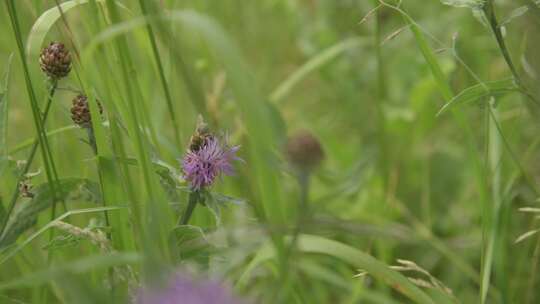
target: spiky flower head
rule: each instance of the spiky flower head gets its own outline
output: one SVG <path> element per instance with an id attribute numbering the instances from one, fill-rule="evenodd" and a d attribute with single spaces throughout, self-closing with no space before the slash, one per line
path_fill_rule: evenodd
<path id="1" fill-rule="evenodd" d="M 309 131 L 299 131 L 288 138 L 286 146 L 286 157 L 293 166 L 301 170 L 311 170 L 317 167 L 321 163 L 324 158 L 324 152 L 318 139 Z"/>
<path id="2" fill-rule="evenodd" d="M 239 146 L 230 147 L 225 144 L 220 142 L 218 138 L 214 137 L 208 137 L 198 150 L 188 150 L 182 161 L 182 167 L 185 179 L 190 182 L 192 190 L 199 190 L 205 187 L 211 186 L 215 181 L 218 176 L 225 175 L 232 175 L 234 171 L 232 164 L 232 160 L 239 160 L 235 153 L 239 150 Z"/>
<path id="3" fill-rule="evenodd" d="M 72 101 L 71 116 L 73 122 L 82 128 L 91 128 L 91 115 L 87 96 L 82 94 L 77 95 Z M 100 114 L 103 114 L 103 109 L 98 100 L 97 102 Z"/>
<path id="4" fill-rule="evenodd" d="M 225 140 L 222 141 L 217 137 L 210 133 L 207 125 L 199 118 L 198 126 L 195 133 L 191 139 L 190 145 L 182 161 L 182 167 L 185 179 L 189 182 L 192 189 L 197 190 L 210 186 L 214 183 L 217 177 L 223 175 L 231 175 L 235 172 L 231 163 L 235 160 L 239 160 L 236 154 L 239 149 L 239 146 L 230 147 Z"/>
<path id="5" fill-rule="evenodd" d="M 169 281 L 163 289 L 143 289 L 140 293 L 136 301 L 137 304 L 213 304 L 217 303 L 224 304 L 236 304 L 245 303 L 235 297 L 231 291 L 218 281 L 210 280 L 200 280 L 190 277 L 185 274 L 176 273 Z"/>
<path id="6" fill-rule="evenodd" d="M 67 76 L 71 69 L 71 58 L 70 54 L 68 50 L 63 43 L 57 42 L 52 42 L 42 50 L 39 60 L 41 69 L 49 78 L 56 80 Z"/>

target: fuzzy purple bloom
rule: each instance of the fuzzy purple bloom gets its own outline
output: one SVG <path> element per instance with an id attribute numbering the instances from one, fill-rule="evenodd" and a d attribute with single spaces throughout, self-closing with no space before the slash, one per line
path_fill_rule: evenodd
<path id="1" fill-rule="evenodd" d="M 239 150 L 239 146 L 230 147 L 225 144 L 221 144 L 218 139 L 210 136 L 198 150 L 189 150 L 182 160 L 182 166 L 185 180 L 189 181 L 193 190 L 200 190 L 201 188 L 209 186 L 213 184 L 216 178 L 222 174 L 231 175 L 235 172 L 232 165 L 232 160 L 239 160 L 235 153 Z"/>
<path id="2" fill-rule="evenodd" d="M 184 274 L 177 273 L 173 277 L 163 289 L 146 289 L 142 290 L 137 299 L 136 304 L 213 304 L 217 303 L 224 304 L 236 304 L 245 303 L 234 297 L 230 290 L 217 281 L 209 280 L 197 280 Z"/>

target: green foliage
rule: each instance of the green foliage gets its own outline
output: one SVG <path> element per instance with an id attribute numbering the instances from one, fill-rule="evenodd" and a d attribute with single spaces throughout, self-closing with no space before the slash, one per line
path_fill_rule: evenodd
<path id="1" fill-rule="evenodd" d="M 39 214 L 52 206 L 55 200 L 74 201 L 84 201 L 98 204 L 102 202 L 101 194 L 99 190 L 99 185 L 86 179 L 74 178 L 60 180 L 58 184 L 59 188 L 59 192 L 54 193 L 51 186 L 48 182 L 37 186 L 32 190 L 33 198 L 23 201 L 10 216 L 4 232 L 0 237 L 0 249 L 10 245 L 15 242 L 20 235 L 36 224 Z"/>
<path id="2" fill-rule="evenodd" d="M 458 7 L 478 8 L 481 8 L 484 4 L 486 0 L 441 0 L 442 4 Z"/>
<path id="3" fill-rule="evenodd" d="M 538 129 L 540 60 L 534 51 L 540 47 L 539 8 L 537 0 L 443 0 L 439 1 L 361 0 L 184 0 L 102 0 L 26 1 L 4 0 L 0 5 L 0 98 L 0 223 L 7 225 L 0 235 L 0 303 L 131 303 L 139 288 L 158 285 L 173 271 L 191 272 L 202 278 L 214 276 L 231 283 L 237 295 L 262 303 L 534 303 L 540 298 L 538 213 L 539 149 Z M 210 131 L 240 148 L 234 176 L 219 176 L 212 186 L 194 192 L 181 169 L 182 159 L 191 142 L 199 114 L 208 122 Z M 299 178 L 284 153 L 289 135 L 306 128 L 321 142 L 325 158 L 320 167 Z M 60 41 L 68 47 L 74 64 L 69 75 L 53 85 L 39 69 L 39 50 L 50 41 Z M 81 92 L 88 96 L 92 130 L 77 127 L 70 119 L 71 100 Z"/>
<path id="4" fill-rule="evenodd" d="M 216 251 L 213 245 L 209 241 L 200 227 L 188 225 L 181 225 L 174 228 L 170 234 L 171 250 L 173 258 L 178 262 L 194 261 L 205 268 L 208 268 L 210 258 L 213 252 Z"/>
<path id="5" fill-rule="evenodd" d="M 456 95 L 439 110 L 438 115 L 442 114 L 455 105 L 462 104 L 475 101 L 484 98 L 494 96 L 498 96 L 502 95 L 506 93 L 516 92 L 520 92 L 520 90 L 513 79 L 504 80 L 482 83 L 475 85 L 465 89 L 461 92 Z"/>

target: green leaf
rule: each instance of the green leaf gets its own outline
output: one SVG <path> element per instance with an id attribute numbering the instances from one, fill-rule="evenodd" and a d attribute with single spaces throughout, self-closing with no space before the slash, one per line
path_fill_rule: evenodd
<path id="1" fill-rule="evenodd" d="M 448 110 L 452 107 L 458 104 L 462 104 L 474 101 L 484 97 L 499 95 L 511 92 L 518 92 L 519 88 L 513 79 L 506 79 L 502 80 L 477 84 L 466 89 L 461 92 L 454 97 L 440 109 L 437 115 L 440 115 Z"/>
<path id="2" fill-rule="evenodd" d="M 15 242 L 20 235 L 35 224 L 40 213 L 53 205 L 53 191 L 47 182 L 34 188 L 33 192 L 34 197 L 21 203 L 11 215 L 9 219 L 5 230 L 0 239 L 0 249 L 10 245 Z M 102 201 L 99 185 L 86 179 L 77 178 L 62 179 L 58 183 L 57 192 L 58 198 L 66 201 L 83 200 L 97 203 Z"/>
<path id="3" fill-rule="evenodd" d="M 9 78 L 11 65 L 13 57 L 13 54 L 10 54 L 8 61 L 7 66 L 4 72 L 3 83 L 4 84 L 0 83 L 0 161 L 7 156 L 7 142 L 8 104 L 8 100 Z"/>
<path id="4" fill-rule="evenodd" d="M 56 6 L 52 7 L 41 15 L 36 21 L 32 27 L 26 43 L 27 47 L 26 51 L 28 57 L 37 58 L 40 52 L 46 36 L 49 31 L 57 21 L 61 18 L 62 14 L 66 14 L 70 10 L 84 4 L 88 4 L 89 0 L 74 0 L 61 3 L 60 6 L 61 10 Z M 124 9 L 129 10 L 124 5 L 118 2 L 114 2 Z M 97 2 L 105 2 L 105 0 L 94 0 Z"/>
<path id="5" fill-rule="evenodd" d="M 291 92 L 293 88 L 310 74 L 348 50 L 359 47 L 364 40 L 357 38 L 352 39 L 347 39 L 336 44 L 322 51 L 309 60 L 299 68 L 280 84 L 272 93 L 270 97 L 270 102 L 278 102 L 282 100 Z"/>
<path id="6" fill-rule="evenodd" d="M 4 84 L 0 83 L 0 176 L 3 176 L 3 172 L 7 166 L 8 148 L 7 144 L 8 124 L 8 99 L 9 79 L 10 71 L 13 55 L 10 55 L 8 61 L 7 66 L 4 73 L 3 83 Z"/>
<path id="7" fill-rule="evenodd" d="M 74 247 L 81 243 L 80 242 L 84 240 L 82 237 L 73 235 L 71 234 L 62 234 L 54 237 L 50 242 L 43 246 L 42 247 L 43 250 L 55 250 L 62 249 L 68 247 Z"/>
<path id="8" fill-rule="evenodd" d="M 0 223 L 3 223 L 6 216 L 6 210 L 3 204 L 3 201 L 1 195 L 0 197 Z"/>
<path id="9" fill-rule="evenodd" d="M 434 304 L 434 302 L 430 297 L 401 274 L 391 269 L 385 264 L 376 259 L 370 255 L 345 244 L 319 236 L 311 235 L 302 235 L 298 237 L 298 249 L 303 252 L 310 253 L 322 254 L 334 257 L 368 273 L 372 276 L 386 283 L 397 291 L 408 297 L 417 303 L 425 303 Z M 248 266 L 238 281 L 236 285 L 245 283 L 250 272 L 263 262 L 275 257 L 275 250 L 267 243 L 262 247 Z"/>
<path id="10" fill-rule="evenodd" d="M 200 227 L 188 225 L 181 225 L 174 228 L 170 234 L 169 239 L 172 256 L 180 262 L 188 260 L 194 261 L 201 265 L 208 265 L 209 259 L 211 254 L 215 249 L 213 245 L 208 241 L 203 231 Z"/>
<path id="11" fill-rule="evenodd" d="M 160 184 L 164 190 L 169 200 L 173 202 L 177 202 L 180 200 L 179 187 L 178 182 L 183 180 L 181 172 L 173 166 L 169 164 L 162 160 L 156 158 L 152 160 L 153 168 L 155 172 L 159 177 Z M 101 157 L 110 161 L 114 161 L 124 163 L 131 166 L 139 166 L 138 160 L 134 158 L 127 158 L 115 157 L 110 159 L 106 157 Z"/>
<path id="12" fill-rule="evenodd" d="M 207 191 L 202 192 L 203 197 L 202 204 L 206 206 L 211 212 L 214 215 L 216 223 L 219 226 L 221 223 L 221 208 L 227 207 L 228 204 L 242 205 L 246 202 L 244 200 L 235 198 L 218 193 Z"/>
<path id="13" fill-rule="evenodd" d="M 13 154 L 20 151 L 25 149 L 31 147 L 36 140 L 36 138 L 34 137 L 25 140 L 10 149 L 9 154 Z M 80 128 L 76 125 L 71 125 L 63 127 L 54 130 L 48 131 L 46 133 L 47 138 L 61 134 L 68 131 L 76 130 L 80 130 Z"/>
<path id="14" fill-rule="evenodd" d="M 480 8 L 484 5 L 485 1 L 486 0 L 440 0 L 443 4 L 455 7 L 461 7 L 476 8 Z"/>

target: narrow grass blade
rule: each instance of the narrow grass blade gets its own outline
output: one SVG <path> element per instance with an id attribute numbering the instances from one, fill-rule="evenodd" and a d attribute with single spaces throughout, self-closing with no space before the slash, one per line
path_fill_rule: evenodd
<path id="1" fill-rule="evenodd" d="M 35 224 L 40 213 L 53 205 L 56 199 L 67 200 L 68 196 L 76 192 L 82 195 L 87 195 L 89 200 L 95 203 L 101 201 L 101 195 L 96 184 L 86 179 L 74 178 L 57 181 L 59 187 L 56 198 L 54 195 L 53 187 L 48 183 L 37 186 L 33 191 L 34 198 L 21 203 L 14 211 L 9 218 L 5 229 L 3 233 L 0 237 L 0 249 L 5 247 L 15 242 L 20 235 Z"/>
<path id="2" fill-rule="evenodd" d="M 400 273 L 391 269 L 386 265 L 373 257 L 363 252 L 348 245 L 322 237 L 313 235 L 301 235 L 298 239 L 298 247 L 300 251 L 307 253 L 312 253 L 321 254 L 337 258 L 357 268 L 364 270 L 372 276 L 383 281 L 391 286 L 397 291 L 408 297 L 416 303 L 427 303 L 434 304 L 434 302 L 426 293 L 421 290 Z M 251 272 L 262 263 L 276 257 L 274 249 L 266 244 L 261 248 L 245 270 L 236 285 L 243 285 Z"/>
<path id="3" fill-rule="evenodd" d="M 82 258 L 73 262 L 63 263 L 44 270 L 38 271 L 10 281 L 0 283 L 0 290 L 14 289 L 19 288 L 26 288 L 48 283 L 52 280 L 58 279 L 67 274 L 81 274 L 98 269 L 136 263 L 140 262 L 143 259 L 139 253 L 131 252 L 125 252 L 121 253 L 112 253 L 108 255 L 94 255 Z"/>
<path id="4" fill-rule="evenodd" d="M 33 25 L 27 39 L 27 44 L 26 53 L 28 57 L 35 58 L 39 55 L 42 46 L 47 35 L 56 22 L 65 14 L 72 9 L 90 2 L 89 0 L 70 0 L 72 1 L 67 1 L 60 4 L 61 10 L 59 10 L 56 6 L 49 9 L 42 14 L 40 16 Z M 119 2 L 115 2 L 121 7 L 129 11 L 124 5 Z M 102 3 L 106 0 L 95 0 L 97 2 Z"/>
<path id="5" fill-rule="evenodd" d="M 0 163 L 6 157 L 8 152 L 7 140 L 8 128 L 8 101 L 9 79 L 11 66 L 13 55 L 10 55 L 5 69 L 4 74 L 2 81 L 4 83 L 0 83 Z M 1 174 L 1 170 L 2 166 L 0 166 L 0 176 Z"/>
<path id="6" fill-rule="evenodd" d="M 521 91 L 513 79 L 505 79 L 507 80 L 502 80 L 478 84 L 465 89 L 461 92 L 448 101 L 439 111 L 436 115 L 440 115 L 446 112 L 453 107 L 459 104 L 464 104 L 475 101 L 484 97 L 494 96 L 501 95 L 506 93 L 515 92 Z"/>
<path id="7" fill-rule="evenodd" d="M 281 102 L 292 90 L 292 89 L 310 74 L 344 53 L 349 50 L 357 48 L 362 45 L 363 39 L 357 38 L 351 38 L 340 42 L 320 52 L 301 66 L 279 85 L 270 95 L 270 102 Z"/>
<path id="8" fill-rule="evenodd" d="M 48 230 L 49 228 L 54 227 L 56 221 L 61 221 L 70 216 L 75 215 L 90 213 L 105 212 L 119 210 L 126 208 L 127 207 L 114 206 L 116 207 L 101 207 L 71 210 L 58 217 L 54 220 L 45 225 L 26 239 L 20 243 L 12 249 L 8 251 L 0 257 L 0 265 L 5 263 L 19 252 L 34 240 Z"/>
<path id="9" fill-rule="evenodd" d="M 517 238 L 516 239 L 514 243 L 516 244 L 519 243 L 532 236 L 539 232 L 540 232 L 540 229 L 536 229 L 527 232 L 521 235 Z"/>
<path id="10" fill-rule="evenodd" d="M 9 150 L 9 154 L 13 154 L 19 152 L 23 150 L 31 147 L 34 142 L 35 142 L 36 138 L 31 138 L 23 141 L 18 144 Z M 46 136 L 49 138 L 53 136 L 59 135 L 64 133 L 68 131 L 79 130 L 79 129 L 80 128 L 75 125 L 71 125 L 63 127 L 50 131 L 46 132 Z"/>

